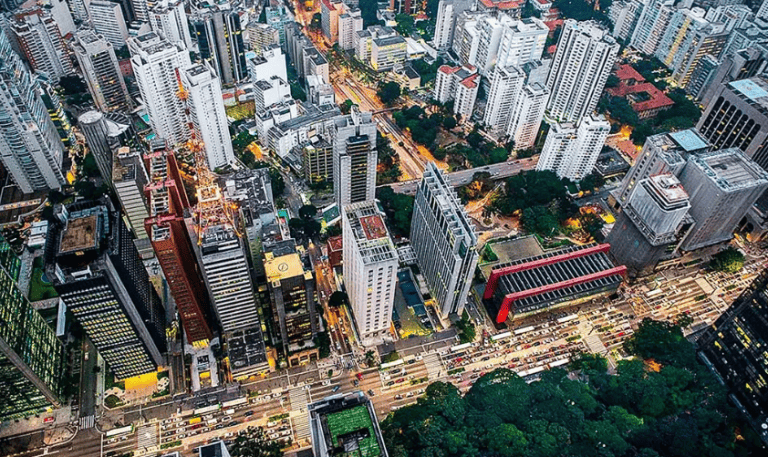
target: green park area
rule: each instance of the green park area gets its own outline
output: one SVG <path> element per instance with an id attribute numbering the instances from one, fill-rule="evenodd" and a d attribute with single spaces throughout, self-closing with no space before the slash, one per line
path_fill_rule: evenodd
<path id="1" fill-rule="evenodd" d="M 36 257 L 33 266 L 32 275 L 30 280 L 29 293 L 29 300 L 32 302 L 58 297 L 58 295 L 52 285 L 47 279 L 43 270 L 43 266 L 42 257 Z"/>
<path id="2" fill-rule="evenodd" d="M 378 457 L 381 453 L 371 419 L 368 411 L 365 406 L 361 405 L 353 408 L 330 414 L 326 417 L 333 445 L 338 446 L 338 437 L 366 428 L 368 429 L 368 436 L 359 441 L 359 450 L 353 453 L 347 453 L 343 457 Z"/>

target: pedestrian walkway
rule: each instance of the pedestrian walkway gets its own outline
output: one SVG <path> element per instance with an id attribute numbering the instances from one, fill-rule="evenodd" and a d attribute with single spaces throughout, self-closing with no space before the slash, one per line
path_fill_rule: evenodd
<path id="1" fill-rule="evenodd" d="M 95 416 L 93 415 L 87 415 L 89 416 L 82 417 L 80 418 L 79 423 L 79 428 L 82 430 L 86 429 L 93 428 L 95 424 Z"/>
<path id="2" fill-rule="evenodd" d="M 138 439 L 138 450 L 144 450 L 153 447 L 157 446 L 158 442 L 157 424 L 149 424 L 139 427 L 137 439 Z"/>
<path id="3" fill-rule="evenodd" d="M 439 378 L 442 372 L 442 365 L 440 357 L 437 353 L 429 353 L 423 356 L 423 361 L 427 370 L 429 380 L 433 380 Z"/>
<path id="4" fill-rule="evenodd" d="M 307 410 L 308 398 L 308 392 L 304 387 L 291 389 L 289 393 L 290 397 L 290 410 L 294 413 L 291 418 L 293 430 L 297 441 L 310 438 L 310 430 Z"/>

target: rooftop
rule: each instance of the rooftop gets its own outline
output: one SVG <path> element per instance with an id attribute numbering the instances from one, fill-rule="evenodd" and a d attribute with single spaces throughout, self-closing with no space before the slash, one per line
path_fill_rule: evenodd
<path id="1" fill-rule="evenodd" d="M 343 239 L 341 235 L 337 236 L 328 238 L 328 245 L 330 250 L 335 252 L 336 251 L 342 251 L 343 247 Z"/>
<path id="2" fill-rule="evenodd" d="M 737 148 L 731 148 L 707 153 L 695 156 L 691 156 L 690 160 L 697 164 L 704 172 L 711 179 L 722 189 L 728 191 L 753 186 L 757 183 L 768 183 L 768 174 L 755 163 L 749 159 Z"/>
<path id="3" fill-rule="evenodd" d="M 372 404 L 368 398 L 360 391 L 348 394 L 331 396 L 308 406 L 314 453 L 316 457 L 387 457 L 387 453 Z"/>
<path id="4" fill-rule="evenodd" d="M 667 135 L 679 146 L 685 151 L 688 152 L 704 149 L 710 146 L 709 142 L 704 138 L 701 135 L 697 130 L 693 129 L 684 130 L 670 133 Z"/>
<path id="5" fill-rule="evenodd" d="M 69 221 L 66 228 L 63 232 L 59 249 L 59 253 L 66 253 L 97 248 L 99 239 L 97 236 L 99 220 L 96 214 L 91 214 L 86 216 L 73 219 Z"/>
<path id="6" fill-rule="evenodd" d="M 367 240 L 373 240 L 387 237 L 387 231 L 384 222 L 380 215 L 371 215 L 359 219 Z"/>
<path id="7" fill-rule="evenodd" d="M 668 202 L 684 201 L 688 199 L 688 194 L 679 181 L 674 175 L 668 174 L 651 176 L 649 179 L 650 184 L 655 188 L 659 195 L 663 197 Z"/>
<path id="8" fill-rule="evenodd" d="M 264 267 L 266 272 L 267 279 L 270 283 L 284 279 L 300 276 L 304 276 L 304 270 L 302 261 L 298 253 L 293 253 L 278 257 L 272 257 L 271 252 L 265 255 Z"/>
<path id="9" fill-rule="evenodd" d="M 734 89 L 752 101 L 757 101 L 762 98 L 768 96 L 768 91 L 753 79 L 746 79 L 732 82 L 728 84 Z"/>

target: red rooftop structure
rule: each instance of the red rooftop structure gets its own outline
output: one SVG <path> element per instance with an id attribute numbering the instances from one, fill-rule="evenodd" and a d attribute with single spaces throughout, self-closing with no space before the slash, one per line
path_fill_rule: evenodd
<path id="1" fill-rule="evenodd" d="M 640 74 L 630 65 L 624 64 L 619 67 L 615 74 L 620 80 L 619 86 L 606 89 L 608 93 L 614 96 L 626 99 L 632 108 L 638 115 L 639 119 L 645 119 L 654 117 L 660 112 L 670 108 L 674 105 L 674 101 L 651 83 L 645 81 L 644 77 Z"/>

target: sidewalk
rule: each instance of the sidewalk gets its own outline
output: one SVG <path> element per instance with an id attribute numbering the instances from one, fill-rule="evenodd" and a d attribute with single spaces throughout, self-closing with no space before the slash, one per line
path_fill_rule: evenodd
<path id="1" fill-rule="evenodd" d="M 19 419 L 18 423 L 14 420 L 0 423 L 0 439 L 15 436 L 29 434 L 40 433 L 44 431 L 47 433 L 55 428 L 61 428 L 70 425 L 72 419 L 72 415 L 70 407 L 66 406 L 47 413 L 42 413 L 37 417 L 33 416 L 26 419 Z M 48 418 L 53 418 L 53 422 L 44 422 Z"/>

